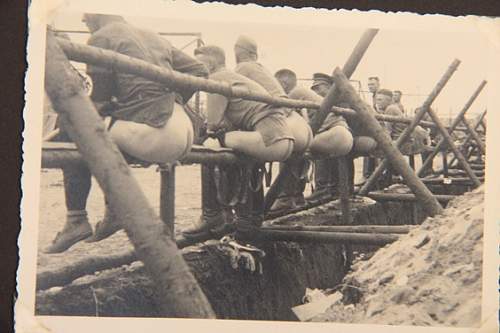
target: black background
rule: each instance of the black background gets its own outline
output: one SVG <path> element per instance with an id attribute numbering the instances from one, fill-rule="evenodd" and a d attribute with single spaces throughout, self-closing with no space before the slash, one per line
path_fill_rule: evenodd
<path id="1" fill-rule="evenodd" d="M 13 332 L 13 313 L 12 309 L 15 292 L 15 274 L 17 267 L 17 236 L 20 228 L 19 207 L 21 196 L 20 184 L 22 131 L 24 127 L 22 119 L 22 112 L 24 105 L 24 73 L 26 69 L 25 53 L 27 26 L 27 10 L 28 2 L 20 0 L 0 0 L 0 32 L 2 44 L 0 48 L 1 66 L 0 86 L 1 108 L 0 132 L 2 136 L 0 143 L 0 194 L 1 198 L 0 211 L 0 285 L 0 332 Z M 500 16 L 500 0 L 428 0 L 412 1 L 390 0 L 354 0 L 318 1 L 224 1 L 237 4 L 254 3 L 267 6 L 280 5 L 286 5 L 299 8 L 304 6 L 311 7 L 337 9 L 355 9 L 364 10 L 377 9 L 383 11 L 406 11 L 424 14 L 433 14 L 438 13 L 456 16 L 465 15 Z"/>

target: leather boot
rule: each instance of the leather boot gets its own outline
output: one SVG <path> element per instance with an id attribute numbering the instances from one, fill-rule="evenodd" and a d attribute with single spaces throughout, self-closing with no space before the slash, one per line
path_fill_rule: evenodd
<path id="1" fill-rule="evenodd" d="M 80 211 L 68 211 L 65 225 L 63 229 L 59 232 L 57 234 L 51 245 L 44 249 L 43 252 L 50 254 L 64 252 L 78 242 L 87 238 L 92 235 L 92 229 L 88 221 L 86 210 Z"/>
<path id="2" fill-rule="evenodd" d="M 186 238 L 196 238 L 204 235 L 213 234 L 219 235 L 224 233 L 224 230 L 229 227 L 232 217 L 231 209 L 224 208 L 220 203 L 218 199 L 217 186 L 214 178 L 213 169 L 205 165 L 201 165 L 202 210 L 202 214 L 198 221 L 191 227 L 182 232 Z"/>
<path id="3" fill-rule="evenodd" d="M 107 203 L 106 205 L 104 218 L 96 224 L 94 232 L 92 236 L 85 240 L 86 243 L 98 242 L 107 238 L 111 236 L 118 231 L 122 229 L 122 227 L 115 215 L 108 205 Z"/>

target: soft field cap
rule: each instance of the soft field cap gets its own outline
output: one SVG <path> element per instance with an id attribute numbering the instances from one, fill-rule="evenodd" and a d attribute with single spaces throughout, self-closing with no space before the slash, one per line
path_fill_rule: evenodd
<path id="1" fill-rule="evenodd" d="M 235 44 L 235 47 L 239 47 L 245 50 L 254 54 L 257 54 L 257 43 L 251 38 L 247 36 L 241 35 L 237 40 Z"/>

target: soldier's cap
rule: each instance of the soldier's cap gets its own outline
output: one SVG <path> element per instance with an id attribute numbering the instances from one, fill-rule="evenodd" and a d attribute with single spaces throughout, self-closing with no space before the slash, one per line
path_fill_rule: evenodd
<path id="1" fill-rule="evenodd" d="M 376 94 L 380 94 L 385 95 L 392 98 L 393 96 L 393 95 L 392 91 L 391 91 L 387 89 L 380 89 L 378 90 L 377 90 Z"/>
<path id="2" fill-rule="evenodd" d="M 202 46 L 195 49 L 194 51 L 194 55 L 205 55 L 214 57 L 225 61 L 225 53 L 223 49 L 221 47 L 213 45 L 205 45 L 207 46 Z"/>
<path id="3" fill-rule="evenodd" d="M 332 77 L 324 73 L 314 73 L 313 76 L 313 82 L 311 88 L 313 88 L 319 85 L 323 84 L 332 85 L 333 81 Z"/>
<path id="4" fill-rule="evenodd" d="M 249 52 L 257 55 L 257 43 L 251 38 L 247 36 L 241 35 L 240 35 L 237 40 L 235 44 L 235 47 L 239 47 Z"/>

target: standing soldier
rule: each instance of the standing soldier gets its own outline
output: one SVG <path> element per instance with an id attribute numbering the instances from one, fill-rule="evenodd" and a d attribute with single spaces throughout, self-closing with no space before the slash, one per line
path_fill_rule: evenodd
<path id="1" fill-rule="evenodd" d="M 405 116 L 406 116 L 406 112 L 404 107 L 402 103 L 401 102 L 402 92 L 398 90 L 397 90 L 393 92 L 393 103 L 397 105 Z"/>

